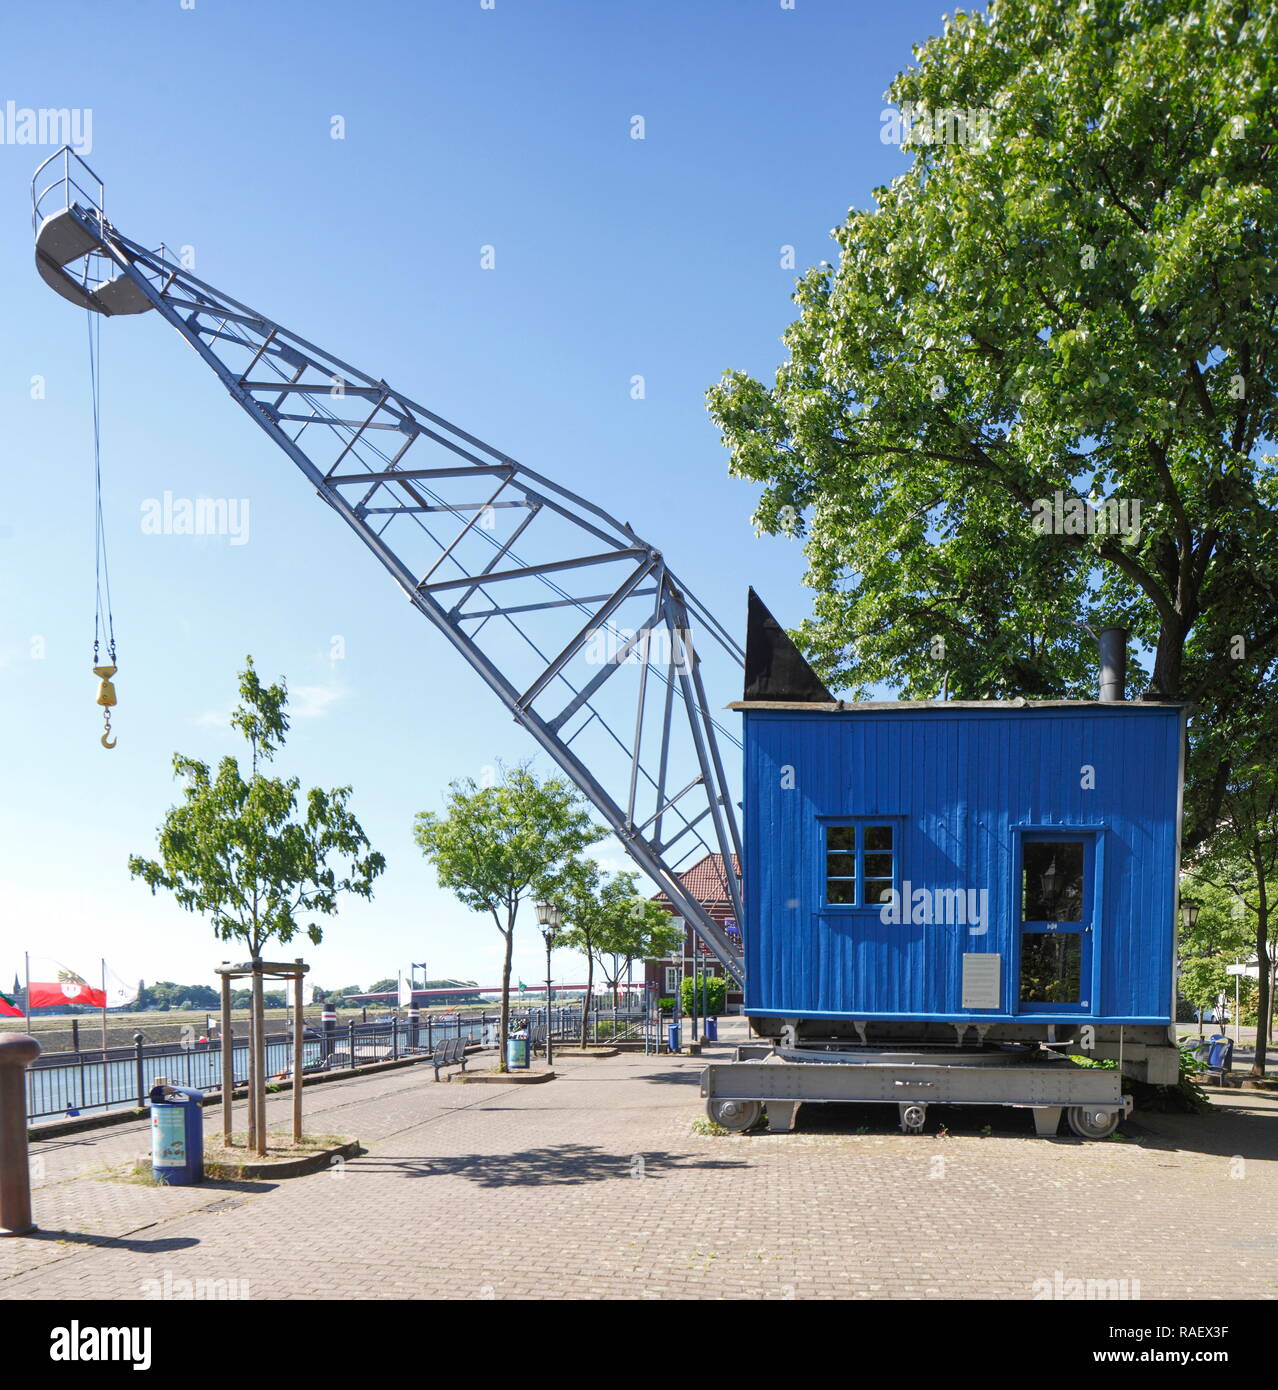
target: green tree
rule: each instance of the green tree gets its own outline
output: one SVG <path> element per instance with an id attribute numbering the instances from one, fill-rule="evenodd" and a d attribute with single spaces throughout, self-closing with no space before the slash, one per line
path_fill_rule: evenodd
<path id="1" fill-rule="evenodd" d="M 567 866 L 553 887 L 553 894 L 562 903 L 565 927 L 560 936 L 560 944 L 579 951 L 587 960 L 587 980 L 581 1019 L 580 1046 L 587 1046 L 588 1022 L 596 964 L 607 977 L 604 961 L 615 956 L 620 960 L 627 950 L 643 951 L 643 943 L 664 930 L 651 908 L 669 924 L 669 915 L 637 895 L 634 873 L 605 874 L 593 860 L 581 858 Z M 621 969 L 614 963 L 615 974 L 609 982 L 613 990 Z"/>
<path id="2" fill-rule="evenodd" d="M 594 935 L 595 958 L 616 1004 L 619 998 L 619 985 L 633 961 L 666 958 L 679 952 L 683 939 L 683 929 L 676 924 L 667 910 L 637 892 L 635 874 L 627 872 L 616 877 L 628 885 L 629 898 L 624 916 L 619 914 L 602 923 Z"/>
<path id="3" fill-rule="evenodd" d="M 1273 949 L 1270 943 L 1270 921 L 1278 907 L 1278 774 L 1271 751 L 1277 741 L 1273 725 L 1278 724 L 1278 712 L 1272 706 L 1258 718 L 1230 715 L 1225 726 L 1233 743 L 1230 774 L 1222 790 L 1220 820 L 1193 864 L 1194 878 L 1229 896 L 1232 904 L 1239 904 L 1253 932 L 1247 956 L 1254 953 L 1258 969 L 1258 1021 L 1253 1075 L 1263 1077 L 1273 1016 Z"/>
<path id="4" fill-rule="evenodd" d="M 1179 977 L 1179 994 L 1197 1010 L 1213 1009 L 1221 992 L 1227 993 L 1231 1007 L 1234 993 L 1233 979 L 1226 972 L 1227 965 L 1248 960 L 1253 948 L 1253 936 L 1243 898 L 1228 887 L 1203 878 L 1191 870 L 1182 878 L 1181 899 L 1198 903 L 1199 911 L 1194 928 L 1181 928 L 1178 941 Z M 1233 875 L 1224 862 L 1217 862 L 1212 869 L 1224 878 L 1246 879 L 1245 866 L 1235 863 Z"/>
<path id="5" fill-rule="evenodd" d="M 325 1004 L 331 1002 L 336 1006 L 348 995 L 365 993 L 359 985 L 351 985 L 344 987 L 328 989 L 318 986 L 312 986 L 312 1003 Z"/>
<path id="6" fill-rule="evenodd" d="M 139 1011 L 144 1010 L 206 1009 L 216 1007 L 220 999 L 220 993 L 208 985 L 186 985 L 165 981 L 159 981 L 141 991 L 135 1006 Z"/>
<path id="7" fill-rule="evenodd" d="M 794 293 L 800 316 L 784 334 L 789 356 L 771 388 L 734 371 L 708 394 L 736 475 L 765 485 L 755 518 L 760 531 L 805 536 L 815 611 L 797 635 L 826 680 L 861 691 L 885 681 L 910 698 L 1090 694 L 1093 668 L 1069 617 L 1124 624 L 1152 653 L 1151 691 L 1199 700 L 1207 726 L 1259 680 L 1278 652 L 1278 480 L 1263 447 L 1275 434 L 1278 201 L 1273 186 L 1275 94 L 1278 90 L 1278 7 L 1273 0 L 1104 0 L 1062 8 L 1033 0 L 996 0 L 985 14 L 957 13 L 892 84 L 886 136 L 902 134 L 908 167 L 835 231 L 840 262 L 807 271 Z M 1059 530 L 1036 504 L 1056 496 L 1141 501 L 1139 529 L 1084 526 Z M 1186 840 L 1193 846 L 1212 833 L 1232 753 L 1219 743 L 1189 768 L 1204 790 Z"/>
<path id="8" fill-rule="evenodd" d="M 273 940 L 285 946 L 301 931 L 316 945 L 322 940 L 322 929 L 313 916 L 333 916 L 344 893 L 371 899 L 374 880 L 384 871 L 385 858 L 374 850 L 348 806 L 351 788 L 309 789 L 304 794 L 305 811 L 299 814 L 300 779 L 268 777 L 261 769 L 283 746 L 289 725 L 285 684 L 262 685 L 250 656 L 239 678 L 240 701 L 230 721 L 250 744 L 251 770 L 246 781 L 234 756 L 223 757 L 214 776 L 206 763 L 177 753 L 173 759 L 174 775 L 186 780 L 182 804 L 170 809 L 159 831 L 159 860 L 130 856 L 128 870 L 148 884 L 154 894 L 162 887 L 186 910 L 206 916 L 218 940 L 243 942 L 253 961 L 261 960 L 264 947 Z M 260 1098 L 265 1077 L 255 1077 Z"/>
<path id="9" fill-rule="evenodd" d="M 553 777 L 540 782 L 525 765 L 502 770 L 494 786 L 480 786 L 471 778 L 450 783 L 445 814 L 418 813 L 413 834 L 425 857 L 434 865 L 439 882 L 471 910 L 489 914 L 503 939 L 504 951 L 501 986 L 500 1038 L 507 1037 L 513 936 L 520 905 L 526 898 L 546 893 L 564 867 L 604 833 L 593 824 L 580 794 L 563 779 Z M 505 1047 L 501 1048 L 499 1070 L 506 1071 Z"/>

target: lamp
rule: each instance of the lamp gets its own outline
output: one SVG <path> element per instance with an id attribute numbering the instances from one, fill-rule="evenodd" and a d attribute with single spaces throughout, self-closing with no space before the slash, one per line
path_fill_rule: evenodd
<path id="1" fill-rule="evenodd" d="M 1063 876 L 1057 868 L 1054 856 L 1048 868 L 1042 875 L 1040 880 L 1044 897 L 1049 901 L 1055 898 L 1062 884 Z"/>
<path id="2" fill-rule="evenodd" d="M 1192 899 L 1183 899 L 1180 906 L 1181 922 L 1183 928 L 1188 931 L 1195 927 L 1200 911 L 1200 905 Z"/>
<path id="3" fill-rule="evenodd" d="M 551 973 L 551 956 L 562 921 L 562 907 L 554 900 L 540 900 L 535 905 L 535 911 L 546 949 L 546 1063 L 548 1068 L 553 1064 L 553 1019 L 552 1014 L 553 992 Z"/>

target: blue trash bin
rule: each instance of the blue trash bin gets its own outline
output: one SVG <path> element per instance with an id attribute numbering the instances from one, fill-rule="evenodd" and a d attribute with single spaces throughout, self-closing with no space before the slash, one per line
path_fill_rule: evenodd
<path id="1" fill-rule="evenodd" d="M 1209 1070 L 1224 1072 L 1231 1071 L 1233 1047 L 1233 1040 L 1222 1036 L 1216 1036 L 1211 1039 L 1207 1065 Z"/>
<path id="2" fill-rule="evenodd" d="M 678 1053 L 681 1049 L 681 1024 L 673 1022 L 668 1025 L 668 1050 L 673 1053 Z"/>
<path id="3" fill-rule="evenodd" d="M 156 1078 L 149 1094 L 151 1105 L 152 1172 L 156 1181 L 170 1185 L 195 1185 L 203 1181 L 203 1112 L 201 1091 L 169 1084 L 166 1078 Z"/>
<path id="4" fill-rule="evenodd" d="M 717 1018 L 709 1017 L 704 1020 L 704 1041 L 709 1042 L 718 1042 L 717 1025 Z"/>
<path id="5" fill-rule="evenodd" d="M 526 1033 L 510 1034 L 507 1040 L 507 1048 L 506 1055 L 508 1070 L 528 1069 L 530 1065 L 529 1054 L 529 1039 Z"/>

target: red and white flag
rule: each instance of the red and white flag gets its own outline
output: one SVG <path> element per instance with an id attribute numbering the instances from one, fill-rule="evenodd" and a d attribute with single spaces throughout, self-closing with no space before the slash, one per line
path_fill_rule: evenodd
<path id="1" fill-rule="evenodd" d="M 83 977 L 53 961 L 42 961 L 33 963 L 40 972 L 53 977 L 45 980 L 30 980 L 28 988 L 28 1008 L 57 1007 L 71 1004 L 97 1007 L 106 1007 L 107 995 L 102 989 L 91 986 Z"/>

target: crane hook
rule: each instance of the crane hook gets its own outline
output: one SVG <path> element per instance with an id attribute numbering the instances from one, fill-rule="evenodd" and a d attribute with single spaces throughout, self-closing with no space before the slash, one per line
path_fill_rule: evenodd
<path id="1" fill-rule="evenodd" d="M 115 748 L 117 740 L 111 737 L 111 709 L 117 702 L 114 686 L 110 678 L 116 674 L 117 668 L 114 664 L 93 666 L 93 672 L 101 680 L 96 702 L 103 708 L 105 729 L 99 741 L 105 749 Z"/>

